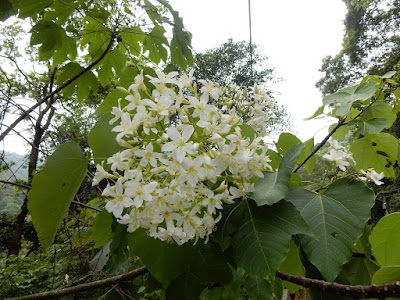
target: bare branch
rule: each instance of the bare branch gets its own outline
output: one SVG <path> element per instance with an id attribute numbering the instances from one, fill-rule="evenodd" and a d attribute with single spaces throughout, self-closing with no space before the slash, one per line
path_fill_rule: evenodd
<path id="1" fill-rule="evenodd" d="M 8 300 L 32 300 L 45 299 L 58 298 L 64 296 L 81 293 L 87 291 L 91 290 L 105 287 L 117 284 L 125 281 L 132 280 L 149 272 L 146 267 L 142 267 L 127 273 L 109 278 L 101 280 L 79 285 L 62 289 L 55 290 L 47 292 L 35 294 L 20 297 L 12 298 Z"/>
<path id="2" fill-rule="evenodd" d="M 55 94 L 59 92 L 74 81 L 80 77 L 92 68 L 102 60 L 111 48 L 115 38 L 115 34 L 112 34 L 110 41 L 107 47 L 103 53 L 93 62 L 88 66 L 76 75 L 66 81 L 56 89 L 52 92 L 47 95 L 35 104 L 28 109 L 9 126 L 0 136 L 0 141 L 2 141 L 12 129 L 28 115 L 47 100 L 52 98 Z"/>

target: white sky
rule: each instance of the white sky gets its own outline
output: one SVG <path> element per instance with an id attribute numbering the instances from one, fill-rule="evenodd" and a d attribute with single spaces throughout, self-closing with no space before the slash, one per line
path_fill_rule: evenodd
<path id="1" fill-rule="evenodd" d="M 329 120 L 303 121 L 307 117 L 311 116 L 322 103 L 322 96 L 314 85 L 322 75 L 319 71 L 323 57 L 336 54 L 340 51 L 344 29 L 343 21 L 346 11 L 344 3 L 340 0 L 291 0 L 279 1 L 251 0 L 252 26 L 252 41 L 259 46 L 259 52 L 269 57 L 269 64 L 275 68 L 275 74 L 285 80 L 272 88 L 281 94 L 276 96 L 278 103 L 285 105 L 292 117 L 292 122 L 294 126 L 290 131 L 294 133 L 304 141 L 314 136 L 318 142 L 328 133 L 327 126 L 334 122 Z M 170 0 L 172 7 L 180 13 L 186 29 L 193 34 L 192 47 L 197 52 L 203 52 L 209 49 L 217 47 L 231 38 L 235 41 L 249 40 L 248 0 L 204 0 L 200 1 L 176 0 Z M 8 138 L 0 147 L 12 152 L 23 154 L 27 152 L 27 148 L 21 146 L 26 143 L 22 141 L 14 142 L 13 138 Z"/>
<path id="2" fill-rule="evenodd" d="M 251 0 L 252 34 L 252 43 L 259 45 L 260 53 L 269 57 L 269 63 L 274 67 L 277 75 L 285 80 L 274 87 L 280 94 L 276 98 L 279 103 L 285 105 L 292 116 L 294 127 L 291 131 L 304 141 L 312 137 L 320 129 L 325 128 L 316 134 L 316 140 L 320 140 L 328 133 L 327 126 L 327 121 L 302 121 L 312 115 L 322 103 L 322 97 L 315 84 L 323 75 L 317 71 L 321 68 L 322 58 L 328 55 L 335 55 L 340 51 L 344 29 L 343 20 L 347 11 L 344 4 L 341 0 L 291 0 L 279 1 Z M 180 13 L 186 28 L 193 36 L 192 44 L 195 51 L 200 52 L 217 47 L 231 38 L 235 41 L 249 40 L 248 0 L 203 0 L 199 2 L 184 0 L 170 0 L 172 7 Z M 332 119 L 329 124 L 333 123 Z"/>

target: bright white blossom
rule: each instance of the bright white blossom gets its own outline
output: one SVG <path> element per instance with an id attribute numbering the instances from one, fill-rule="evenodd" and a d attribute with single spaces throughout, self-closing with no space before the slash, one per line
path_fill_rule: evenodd
<path id="1" fill-rule="evenodd" d="M 122 88 L 119 89 L 129 94 L 124 98 L 129 101 L 125 107 L 118 100 L 118 106 L 111 109 L 114 117 L 110 123 L 115 124 L 113 131 L 117 133 L 117 142 L 127 149 L 116 153 L 107 159 L 112 173 L 106 172 L 102 165 L 98 165 L 93 184 L 97 184 L 105 178 L 111 178 L 103 192 L 103 196 L 107 197 L 106 209 L 113 214 L 119 223 L 127 225 L 127 231 L 132 232 L 139 228 L 145 228 L 150 236 L 179 244 L 202 239 L 207 242 L 220 218 L 223 207 L 247 197 L 249 193 L 254 192 L 254 185 L 258 178 L 263 177 L 263 171 L 270 169 L 269 158 L 266 154 L 267 148 L 260 138 L 265 135 L 267 124 L 273 117 L 268 96 L 259 86 L 245 92 L 236 87 L 221 87 L 210 81 L 201 80 L 200 95 L 193 84 L 194 78 L 192 71 L 178 78 L 178 72 L 166 74 L 157 71 L 157 77 L 139 74 L 127 90 Z M 261 137 L 246 136 L 241 127 L 244 122 L 252 126 Z M 144 76 L 148 77 L 153 86 L 150 90 L 143 82 Z M 248 112 L 244 120 L 243 112 Z"/>
<path id="2" fill-rule="evenodd" d="M 365 182 L 373 182 L 377 185 L 381 185 L 385 183 L 381 181 L 380 180 L 384 178 L 384 172 L 378 173 L 372 168 L 370 168 L 366 171 L 362 170 L 360 170 L 361 173 L 365 175 L 366 176 L 363 176 L 359 177 L 359 179 Z"/>
<path id="3" fill-rule="evenodd" d="M 322 156 L 324 158 L 335 163 L 340 170 L 345 171 L 347 167 L 351 166 L 350 165 L 350 161 L 351 161 L 355 162 L 351 154 L 344 151 L 346 149 L 342 146 L 340 146 L 336 140 L 334 140 L 330 142 L 332 148 L 329 153 Z"/>

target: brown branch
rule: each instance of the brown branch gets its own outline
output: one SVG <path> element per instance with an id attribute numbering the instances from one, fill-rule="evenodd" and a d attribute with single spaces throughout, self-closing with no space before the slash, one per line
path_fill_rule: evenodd
<path id="1" fill-rule="evenodd" d="M 78 201 L 74 200 L 72 200 L 72 203 L 76 204 L 80 206 L 94 210 L 98 212 L 101 212 L 101 210 L 97 208 L 93 207 Z"/>
<path id="2" fill-rule="evenodd" d="M 16 186 L 28 189 L 32 188 L 31 187 L 27 185 L 15 182 L 8 181 L 4 180 L 0 180 L 0 183 L 2 183 Z"/>
<path id="3" fill-rule="evenodd" d="M 374 298 L 396 297 L 400 297 L 400 281 L 397 281 L 382 285 L 365 286 L 359 285 L 345 285 L 336 283 L 332 283 L 326 282 L 322 280 L 312 279 L 300 276 L 297 276 L 279 271 L 277 271 L 276 276 L 281 279 L 300 285 L 307 288 L 315 288 L 322 291 L 338 295 L 347 296 L 353 297 L 357 299 Z"/>
<path id="4" fill-rule="evenodd" d="M 142 267 L 127 273 L 109 278 L 88 283 L 62 289 L 59 289 L 47 292 L 35 294 L 20 297 L 12 298 L 8 300 L 29 300 L 46 299 L 57 298 L 69 295 L 81 293 L 87 291 L 105 287 L 117 284 L 125 281 L 132 280 L 149 272 L 146 267 Z"/>
<path id="5" fill-rule="evenodd" d="M 339 128 L 345 124 L 345 118 L 341 119 L 340 118 L 338 123 L 328 134 L 314 149 L 304 160 L 304 161 L 293 170 L 293 173 L 295 173 L 316 153 L 324 146 L 329 139 Z"/>
<path id="6" fill-rule="evenodd" d="M 28 115 L 47 100 L 52 97 L 81 76 L 91 69 L 102 60 L 111 48 L 115 38 L 115 34 L 112 34 L 110 41 L 107 47 L 103 53 L 93 62 L 80 72 L 71 78 L 66 81 L 51 93 L 47 95 L 20 115 L 0 136 L 0 141 L 2 141 L 12 129 Z"/>

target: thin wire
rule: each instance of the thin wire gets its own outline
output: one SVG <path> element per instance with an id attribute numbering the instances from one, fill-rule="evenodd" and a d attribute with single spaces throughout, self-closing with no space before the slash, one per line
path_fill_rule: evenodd
<path id="1" fill-rule="evenodd" d="M 248 5 L 249 23 L 249 27 L 250 45 L 250 67 L 251 85 L 255 84 L 254 83 L 253 66 L 253 52 L 252 43 L 252 39 L 251 16 L 251 0 L 248 0 Z"/>

